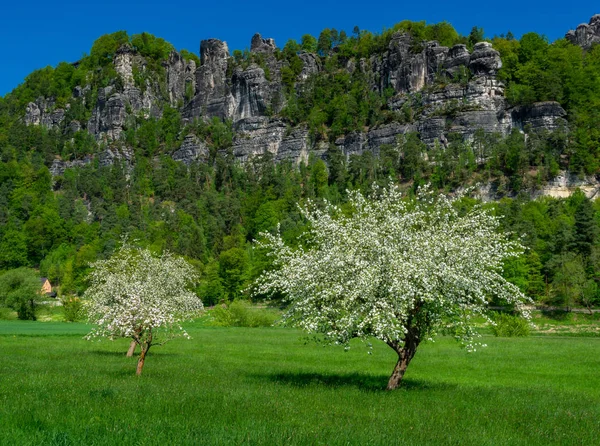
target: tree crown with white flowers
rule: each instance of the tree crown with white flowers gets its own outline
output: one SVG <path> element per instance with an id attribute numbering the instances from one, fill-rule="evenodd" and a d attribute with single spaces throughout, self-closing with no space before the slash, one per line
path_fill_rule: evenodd
<path id="1" fill-rule="evenodd" d="M 358 192 L 350 192 L 350 214 L 327 202 L 321 210 L 311 203 L 300 209 L 310 225 L 299 248 L 287 246 L 279 234 L 263 234 L 264 239 L 257 243 L 273 257 L 273 269 L 263 273 L 256 282 L 255 294 L 282 293 L 290 304 L 283 318 L 284 323 L 302 328 L 310 333 L 321 333 L 332 343 L 347 345 L 351 338 L 376 338 L 383 341 L 396 351 L 399 358 L 388 384 L 388 389 L 397 388 L 420 342 L 433 337 L 440 330 L 451 333 L 472 351 L 475 347 L 477 334 L 473 322 L 473 316 L 482 316 L 491 322 L 487 314 L 489 300 L 493 298 L 504 300 L 519 309 L 529 299 L 501 276 L 504 259 L 522 254 L 523 247 L 499 231 L 499 220 L 480 204 L 463 214 L 454 206 L 455 199 L 436 194 L 426 187 L 421 189 L 415 198 L 404 197 L 396 186 L 374 191 L 373 197 L 366 197 Z"/>
<path id="2" fill-rule="evenodd" d="M 110 259 L 94 262 L 89 277 L 89 287 L 84 294 L 89 320 L 96 326 L 88 336 L 89 339 L 100 337 L 129 337 L 142 348 L 138 363 L 138 374 L 141 374 L 146 355 L 152 345 L 159 345 L 177 336 L 189 337 L 180 324 L 186 319 L 196 314 L 203 309 L 202 302 L 191 289 L 197 281 L 197 273 L 188 262 L 167 252 L 159 256 L 153 254 L 147 249 L 135 247 L 126 242 Z"/>

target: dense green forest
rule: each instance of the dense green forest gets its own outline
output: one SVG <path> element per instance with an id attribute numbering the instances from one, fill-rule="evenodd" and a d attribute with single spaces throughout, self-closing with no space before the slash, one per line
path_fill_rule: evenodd
<path id="1" fill-rule="evenodd" d="M 503 66 L 497 76 L 506 84 L 506 98 L 513 105 L 526 105 L 541 101 L 558 101 L 568 113 L 568 128 L 526 135 L 516 130 L 506 137 L 477 132 L 471 141 L 451 137 L 448 146 L 427 147 L 411 132 L 375 156 L 369 152 L 347 158 L 333 143 L 339 135 L 389 122 L 410 122 L 420 106 L 417 95 L 398 113 L 387 107 L 392 91 L 371 91 L 363 74 L 344 70 L 348 60 L 366 58 L 385 49 L 395 31 L 409 32 L 417 42 L 434 39 L 447 46 L 462 42 L 470 48 L 483 38 L 483 30 L 475 27 L 469 36 L 460 36 L 451 25 L 404 21 L 378 35 L 355 28 L 352 33 L 327 28 L 317 37 L 304 35 L 299 43 L 291 39 L 275 54 L 281 62 L 286 104 L 279 115 L 291 126 L 307 125 L 313 138 L 330 144 L 325 159 L 310 157 L 307 163 L 274 163 L 269 154 L 236 164 L 231 150 L 234 134 L 231 122 L 212 119 L 183 124 L 179 110 L 168 105 L 166 91 L 161 118 L 140 116 L 128 124 L 121 140 L 112 145 L 133 148 L 133 160 L 102 167 L 94 156 L 88 165 L 66 170 L 63 175 L 53 177 L 48 169 L 55 158 L 74 160 L 98 154 L 108 147 L 84 130 L 25 125 L 23 118 L 27 104 L 39 97 L 52 98 L 58 106 L 68 104 L 65 122 L 89 120 L 98 88 L 120 82 L 111 60 L 124 43 L 143 55 L 151 69 L 132 75 L 140 87 L 165 78 L 164 62 L 173 48 L 168 42 L 145 33 L 131 36 L 122 31 L 99 38 L 79 64 L 64 63 L 33 72 L 20 86 L 0 100 L 0 272 L 22 267 L 35 268 L 65 295 L 82 294 L 91 261 L 109 256 L 124 235 L 156 251 L 170 250 L 191 260 L 203 277 L 198 292 L 207 306 L 244 295 L 249 284 L 269 263 L 251 244 L 262 231 L 275 231 L 278 224 L 287 241 L 293 242 L 305 227 L 296 205 L 309 199 L 344 204 L 348 190 L 359 189 L 368 193 L 374 184 L 401 183 L 410 195 L 420 184 L 430 183 L 445 193 L 480 182 L 492 182 L 502 200 L 486 204 L 503 217 L 503 227 L 521 239 L 528 250 L 522 258 L 506 265 L 505 275 L 538 302 L 567 306 L 578 304 L 591 307 L 600 302 L 600 202 L 589 200 L 580 190 L 564 200 L 545 197 L 532 200 L 529 195 L 563 170 L 579 175 L 596 175 L 600 168 L 600 44 L 587 51 L 562 39 L 552 43 L 533 32 L 516 39 L 510 34 L 489 39 L 502 56 Z M 209 162 L 184 165 L 169 156 L 190 133 L 205 141 L 210 151 Z M 316 52 L 325 69 L 299 88 L 295 81 L 302 68 L 299 51 Z M 234 64 L 263 63 L 259 55 L 235 50 Z M 438 79 L 439 84 L 468 82 L 468 74 L 450 79 Z M 73 99 L 73 89 L 90 85 L 83 98 Z M 201 63 L 195 54 L 182 50 L 183 57 Z M 475 199 L 462 199 L 465 209 L 475 204 Z"/>

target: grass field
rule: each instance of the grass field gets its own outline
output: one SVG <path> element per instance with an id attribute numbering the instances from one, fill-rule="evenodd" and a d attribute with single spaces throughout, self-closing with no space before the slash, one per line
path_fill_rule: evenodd
<path id="1" fill-rule="evenodd" d="M 403 388 L 390 393 L 383 390 L 395 361 L 392 350 L 376 343 L 373 355 L 367 355 L 365 347 L 357 342 L 350 351 L 304 342 L 299 332 L 278 328 L 253 329 L 205 327 L 201 322 L 189 325 L 192 341 L 178 340 L 150 352 L 142 378 L 135 376 L 135 358 L 126 358 L 127 340 L 90 342 L 81 339 L 88 329 L 85 325 L 47 322 L 0 321 L 0 445 L 75 445 L 256 444 L 356 444 L 547 445 L 554 444 L 597 445 L 600 440 L 600 338 L 551 336 L 520 338 L 485 338 L 488 347 L 470 355 L 446 337 L 421 347 L 408 370 Z"/>

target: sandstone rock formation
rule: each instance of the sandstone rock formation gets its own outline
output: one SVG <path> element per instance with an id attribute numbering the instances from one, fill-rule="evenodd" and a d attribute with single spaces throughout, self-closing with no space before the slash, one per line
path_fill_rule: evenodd
<path id="1" fill-rule="evenodd" d="M 59 176 L 63 175 L 66 169 L 74 168 L 79 167 L 84 167 L 92 162 L 92 156 L 87 156 L 80 160 L 66 161 L 59 159 L 55 159 L 50 166 L 49 170 L 52 176 Z"/>
<path id="2" fill-rule="evenodd" d="M 58 176 L 63 175 L 66 169 L 80 167 L 84 167 L 92 163 L 96 157 L 97 158 L 99 167 L 106 167 L 111 166 L 118 162 L 124 162 L 127 167 L 129 168 L 133 167 L 134 154 L 132 149 L 127 147 L 109 147 L 100 153 L 95 157 L 91 155 L 87 155 L 81 159 L 65 161 L 59 158 L 54 159 L 49 169 L 52 176 Z"/>
<path id="3" fill-rule="evenodd" d="M 271 92 L 263 69 L 255 64 L 251 64 L 246 70 L 236 69 L 233 74 L 232 85 L 233 120 L 237 121 L 252 117 L 265 116 L 269 104 L 271 99 Z"/>
<path id="4" fill-rule="evenodd" d="M 195 72 L 196 82 L 195 96 L 185 107 L 183 112 L 184 118 L 191 119 L 202 116 L 229 119 L 233 113 L 233 99 L 231 95 L 230 87 L 227 82 L 227 74 L 229 51 L 226 43 L 216 39 L 202 40 L 200 47 L 201 64 Z"/>
<path id="5" fill-rule="evenodd" d="M 209 158 L 209 150 L 205 143 L 199 139 L 196 135 L 191 134 L 186 136 L 179 149 L 172 154 L 172 158 L 176 161 L 180 161 L 187 165 L 189 165 L 196 161 L 207 162 Z"/>
<path id="6" fill-rule="evenodd" d="M 566 129 L 567 125 L 565 110 L 561 107 L 559 103 L 552 101 L 547 101 L 533 104 L 529 106 L 516 107 L 510 110 L 512 122 L 512 126 L 524 130 L 529 126 L 532 130 L 545 130 L 552 131 L 562 127 Z"/>
<path id="7" fill-rule="evenodd" d="M 235 135 L 233 143 L 233 154 L 238 161 L 245 162 L 251 157 L 269 152 L 276 161 L 288 160 L 294 162 L 307 161 L 309 152 L 309 141 L 307 128 L 301 127 L 291 129 L 282 120 L 263 117 L 255 117 L 240 120 L 234 125 Z"/>
<path id="8" fill-rule="evenodd" d="M 497 51 L 492 48 L 492 44 L 488 42 L 480 42 L 474 45 L 473 53 L 470 55 L 469 64 L 469 68 L 474 75 L 479 75 L 490 76 L 495 75 L 502 66 L 500 55 Z"/>
<path id="9" fill-rule="evenodd" d="M 112 140 L 118 139 L 122 131 L 126 116 L 126 104 L 123 95 L 119 93 L 114 93 L 114 87 L 109 86 L 98 90 L 98 96 L 97 103 L 93 110 L 92 115 L 87 124 L 88 131 L 93 134 L 99 139 L 105 137 Z"/>
<path id="10" fill-rule="evenodd" d="M 355 155 L 359 155 L 367 151 L 373 152 L 374 155 L 379 155 L 382 146 L 385 145 L 395 146 L 399 136 L 409 132 L 413 132 L 417 130 L 416 126 L 396 123 L 392 123 L 372 130 L 366 133 L 358 132 L 354 132 L 339 138 L 335 142 L 336 147 L 342 151 L 346 156 Z"/>
<path id="11" fill-rule="evenodd" d="M 252 38 L 251 43 L 251 47 L 250 51 L 256 53 L 272 54 L 276 50 L 275 41 L 271 38 L 265 39 L 257 32 Z"/>
<path id="12" fill-rule="evenodd" d="M 275 160 L 305 161 L 311 153 L 323 157 L 329 144 L 312 142 L 306 126 L 291 127 L 278 115 L 286 101 L 281 73 L 287 61 L 279 56 L 274 40 L 255 34 L 250 43 L 250 57 L 241 65 L 230 57 L 227 43 L 216 39 L 203 40 L 200 45 L 200 66 L 173 50 L 163 65 L 166 76 L 152 76 L 144 58 L 126 44 L 118 50 L 112 62 L 120 80 L 92 92 L 89 85 L 76 87 L 72 94 L 75 101 L 95 100 L 88 122 L 64 121 L 68 110 L 56 107 L 52 98 L 40 98 L 28 104 L 24 120 L 29 125 L 41 125 L 73 133 L 84 129 L 110 146 L 120 146 L 124 131 L 140 119 L 159 118 L 166 105 L 178 108 L 185 122 L 216 118 L 232 121 L 234 130 L 233 153 L 237 161 L 244 162 L 256 155 L 271 153 Z M 399 31 L 393 35 L 385 51 L 365 59 L 343 61 L 349 73 L 360 72 L 367 80 L 370 89 L 380 93 L 393 91 L 394 95 L 388 102 L 388 108 L 398 113 L 398 121 L 338 137 L 334 144 L 348 156 L 369 151 L 378 154 L 382 145 L 394 145 L 400 136 L 408 132 L 418 132 L 422 141 L 429 146 L 439 143 L 445 145 L 453 132 L 469 139 L 480 129 L 487 133 L 506 135 L 514 128 L 524 131 L 545 129 L 552 130 L 566 126 L 565 112 L 559 104 L 547 102 L 524 107 L 510 108 L 504 96 L 504 86 L 496 76 L 502 65 L 499 53 L 487 42 L 476 43 L 471 54 L 465 45 L 443 46 L 434 41 L 421 42 Z M 187 164 L 209 160 L 208 146 L 194 135 L 188 135 L 172 155 L 173 159 Z M 322 59 L 316 54 L 301 52 L 297 55 L 304 65 L 297 79 L 298 87 L 322 71 Z M 589 23 L 571 34 L 581 45 L 590 45 L 599 34 L 600 16 L 595 16 Z M 125 152 L 108 149 L 97 157 L 104 166 L 121 159 L 133 163 L 133 156 Z M 63 172 L 68 163 L 58 160 L 53 165 L 54 172 Z M 405 120 L 401 116 L 408 104 L 417 111 Z"/>
<path id="13" fill-rule="evenodd" d="M 450 48 L 447 54 L 442 63 L 442 67 L 445 74 L 451 78 L 455 75 L 459 73 L 461 69 L 465 67 L 469 64 L 471 56 L 467 49 L 466 45 L 462 44 L 458 44 Z"/>
<path id="14" fill-rule="evenodd" d="M 113 63 L 115 70 L 120 76 L 126 89 L 134 86 L 134 81 L 133 68 L 137 59 L 138 65 L 141 59 L 130 45 L 122 45 L 117 51 L 114 57 Z"/>
<path id="15" fill-rule="evenodd" d="M 170 54 L 167 66 L 167 80 L 170 104 L 175 107 L 180 103 L 189 102 L 192 98 L 196 90 L 196 79 L 195 75 L 197 67 L 194 60 L 186 61 L 179 52 L 174 51 Z M 187 96 L 189 93 L 190 97 Z"/>
<path id="16" fill-rule="evenodd" d="M 30 102 L 26 107 L 24 120 L 27 125 L 41 125 L 48 128 L 57 128 L 62 124 L 65 114 L 65 110 L 61 108 L 56 108 L 53 100 L 47 100 L 41 96 L 34 102 Z"/>
<path id="17" fill-rule="evenodd" d="M 600 43 L 600 14 L 596 14 L 590 19 L 589 24 L 582 23 L 574 30 L 570 30 L 566 33 L 565 38 L 575 45 L 579 45 L 585 49 L 589 49 L 594 43 Z"/>
<path id="18" fill-rule="evenodd" d="M 303 68 L 299 76 L 299 80 L 303 81 L 307 80 L 311 76 L 317 74 L 322 70 L 322 66 L 320 58 L 316 54 L 305 52 L 300 52 L 299 56 L 303 63 Z"/>
<path id="19" fill-rule="evenodd" d="M 130 167 L 133 165 L 134 157 L 134 153 L 132 149 L 128 147 L 110 147 L 105 150 L 99 154 L 98 158 L 100 167 L 104 167 L 111 166 L 118 162 L 124 162 L 126 166 Z"/>

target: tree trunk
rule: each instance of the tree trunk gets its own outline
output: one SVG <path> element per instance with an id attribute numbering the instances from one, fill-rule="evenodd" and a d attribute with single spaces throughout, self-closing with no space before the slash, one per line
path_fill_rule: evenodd
<path id="1" fill-rule="evenodd" d="M 392 390 L 397 389 L 400 385 L 406 370 L 410 362 L 414 356 L 417 348 L 420 342 L 420 340 L 414 329 L 409 329 L 405 337 L 403 345 L 401 346 L 398 341 L 394 341 L 388 342 L 388 345 L 396 351 L 398 355 L 398 361 L 394 368 L 387 385 L 386 390 Z"/>
<path id="2" fill-rule="evenodd" d="M 150 345 L 149 344 L 145 344 L 141 346 L 141 352 L 139 357 L 137 366 L 136 375 L 140 376 L 142 374 L 142 370 L 144 366 L 146 356 L 150 347 Z"/>
<path id="3" fill-rule="evenodd" d="M 147 337 L 143 342 L 140 342 L 141 352 L 138 361 L 136 373 L 139 377 L 142 373 L 142 369 L 143 369 L 146 356 L 152 344 L 153 335 L 152 334 L 152 329 L 149 329 Z"/>
<path id="4" fill-rule="evenodd" d="M 399 354 L 399 358 L 394 368 L 387 385 L 386 390 L 393 390 L 399 387 L 406 370 L 410 362 L 410 359 L 403 348 Z"/>
<path id="5" fill-rule="evenodd" d="M 128 357 L 132 357 L 135 352 L 136 344 L 141 344 L 140 336 L 142 332 L 143 331 L 139 328 L 138 327 L 135 331 L 134 335 L 132 337 L 132 341 L 126 355 Z"/>
<path id="6" fill-rule="evenodd" d="M 126 355 L 128 357 L 132 357 L 135 352 L 135 351 L 137 344 L 135 340 L 132 340 L 129 348 Z"/>

